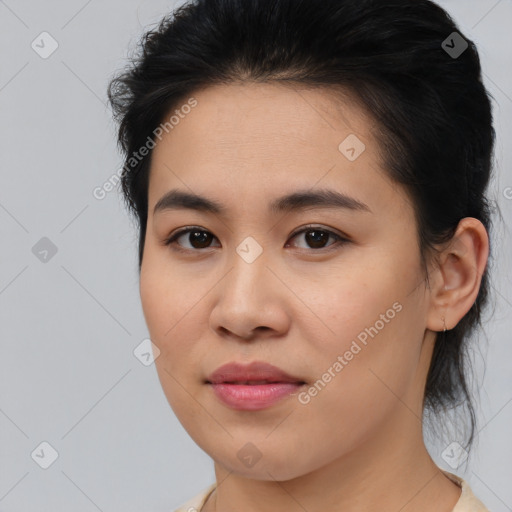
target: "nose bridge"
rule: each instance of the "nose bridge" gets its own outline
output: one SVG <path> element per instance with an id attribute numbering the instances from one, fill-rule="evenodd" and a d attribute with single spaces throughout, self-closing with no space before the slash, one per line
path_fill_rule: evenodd
<path id="1" fill-rule="evenodd" d="M 248 236 L 236 247 L 230 256 L 228 264 L 231 269 L 226 280 L 226 288 L 227 294 L 232 293 L 238 301 L 245 299 L 244 294 L 248 294 L 254 299 L 265 286 L 266 281 L 272 274 L 267 267 L 268 262 L 267 253 L 259 242 L 255 238 Z"/>
<path id="2" fill-rule="evenodd" d="M 256 239 L 249 236 L 244 238 L 238 245 L 234 247 L 226 262 L 228 272 L 219 291 L 217 302 L 213 315 L 214 321 L 222 323 L 226 327 L 231 326 L 232 330 L 242 332 L 264 325 L 268 327 L 274 321 L 267 316 L 280 316 L 277 312 L 279 302 L 272 295 L 276 290 L 275 275 L 267 268 L 271 263 L 268 257 L 270 251 L 263 248 L 264 242 L 259 243 Z"/>

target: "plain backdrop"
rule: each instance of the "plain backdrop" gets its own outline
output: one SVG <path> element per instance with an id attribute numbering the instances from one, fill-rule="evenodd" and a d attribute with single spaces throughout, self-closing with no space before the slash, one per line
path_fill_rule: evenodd
<path id="1" fill-rule="evenodd" d="M 112 177 L 123 163 L 115 142 L 116 129 L 106 102 L 106 87 L 112 75 L 127 63 L 126 58 L 142 34 L 179 3 L 161 0 L 46 0 L 0 0 L 0 250 L 0 512 L 55 511 L 102 512 L 171 511 L 214 481 L 213 460 L 195 445 L 174 415 L 160 387 L 154 364 L 145 366 L 135 354 L 148 335 L 139 300 L 136 248 L 137 233 L 116 189 L 98 200 L 92 192 Z M 464 477 L 493 512 L 512 511 L 512 468 L 511 304 L 512 134 L 512 2 L 508 0 L 446 0 L 439 3 L 453 15 L 463 33 L 476 42 L 481 56 L 485 83 L 492 95 L 497 135 L 495 174 L 489 195 L 499 203 L 503 216 L 494 233 L 493 288 L 494 314 L 481 341 L 482 355 L 475 358 L 477 385 L 481 392 L 479 415 L 479 441 L 467 462 L 454 470 L 441 457 L 451 438 L 432 440 L 431 453 L 441 466 Z M 50 56 L 42 57 L 58 45 Z"/>

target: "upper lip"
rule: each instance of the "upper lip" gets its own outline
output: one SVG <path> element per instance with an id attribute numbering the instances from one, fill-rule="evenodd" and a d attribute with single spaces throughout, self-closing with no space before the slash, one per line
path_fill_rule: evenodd
<path id="1" fill-rule="evenodd" d="M 274 382 L 290 382 L 304 384 L 303 380 L 289 374 L 277 367 L 265 362 L 256 361 L 249 364 L 244 364 L 233 362 L 222 365 L 207 377 L 207 383 L 215 384 L 232 382 L 264 381 L 269 383 Z"/>

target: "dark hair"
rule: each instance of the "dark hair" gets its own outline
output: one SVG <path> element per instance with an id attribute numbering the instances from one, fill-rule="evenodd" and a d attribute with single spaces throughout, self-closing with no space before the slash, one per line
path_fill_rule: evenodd
<path id="1" fill-rule="evenodd" d="M 490 232 L 491 206 L 485 194 L 490 177 L 495 136 L 489 94 L 483 86 L 479 56 L 475 44 L 461 33 L 454 21 L 440 6 L 428 0 L 234 0 L 195 0 L 179 7 L 162 19 L 156 28 L 145 33 L 139 43 L 141 51 L 124 70 L 109 83 L 108 96 L 119 128 L 118 142 L 125 156 L 121 182 L 124 199 L 139 223 L 139 273 L 142 262 L 148 210 L 148 185 L 151 157 L 134 160 L 133 155 L 151 139 L 156 129 L 175 107 L 196 91 L 212 85 L 239 82 L 266 82 L 328 88 L 342 94 L 350 93 L 375 120 L 381 154 L 390 178 L 405 187 L 414 205 L 423 269 L 442 243 L 451 239 L 460 220 L 465 217 L 476 217 Z M 467 377 L 467 341 L 481 320 L 490 285 L 486 266 L 476 301 L 468 312 L 453 329 L 438 333 L 426 384 L 424 406 L 435 413 L 461 405 L 469 411 L 470 427 L 469 446 L 473 440 L 476 423 Z"/>

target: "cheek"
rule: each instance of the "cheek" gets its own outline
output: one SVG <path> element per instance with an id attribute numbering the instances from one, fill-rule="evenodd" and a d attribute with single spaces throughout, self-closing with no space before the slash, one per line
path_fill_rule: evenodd
<path id="1" fill-rule="evenodd" d="M 189 341 L 199 336 L 193 331 L 196 327 L 187 314 L 192 309 L 194 301 L 189 305 L 190 293 L 185 298 L 180 291 L 182 284 L 178 279 L 170 275 L 169 270 L 148 258 L 141 268 L 140 281 L 140 295 L 143 312 L 151 340 L 159 348 L 160 353 L 154 362 L 162 388 L 169 404 L 179 420 L 188 431 L 194 426 L 188 424 L 190 419 L 201 412 L 195 409 L 198 402 L 190 398 L 196 393 L 197 388 L 190 383 L 190 378 L 195 378 L 194 367 L 190 362 L 198 360 L 198 356 L 194 351 L 196 346 Z"/>
<path id="2" fill-rule="evenodd" d="M 331 303 L 325 301 L 325 306 L 337 312 L 329 316 L 329 325 L 337 334 L 326 337 L 311 333 L 309 339 L 309 358 L 311 362 L 313 381 L 298 400 L 298 405 L 293 419 L 303 426 L 302 432 L 297 432 L 297 443 L 306 431 L 309 439 L 315 439 L 315 451 L 303 456 L 313 465 L 354 449 L 363 441 L 377 435 L 383 424 L 403 407 L 409 391 L 414 385 L 422 339 L 415 331 L 416 305 L 407 298 L 405 290 L 388 289 L 389 282 L 382 281 L 380 288 L 373 282 L 372 293 L 360 290 L 352 295 L 353 300 L 349 306 L 345 306 L 341 295 L 333 295 Z M 293 438 L 295 434 L 291 428 L 288 435 Z"/>
<path id="3" fill-rule="evenodd" d="M 181 382 L 195 378 L 193 363 L 200 361 L 204 348 L 200 342 L 208 328 L 208 317 L 204 312 L 204 297 L 210 287 L 206 287 L 203 280 L 189 273 L 181 272 L 171 265 L 165 255 L 150 254 L 141 267 L 140 282 L 140 297 L 145 320 L 152 341 L 160 350 L 160 355 L 155 362 L 159 373 L 165 370 L 174 376 Z M 166 381 L 166 389 L 172 384 L 167 381 L 172 380 L 168 375 Z"/>
<path id="4" fill-rule="evenodd" d="M 366 402 L 379 410 L 394 396 L 403 396 L 411 385 L 418 368 L 424 329 L 423 307 L 420 283 L 421 277 L 418 264 L 406 255 L 394 258 L 373 256 L 370 261 L 361 260 L 350 265 L 350 275 L 343 269 L 330 273 L 331 278 L 325 280 L 322 293 L 314 293 L 320 286 L 317 280 L 315 289 L 304 279 L 301 292 L 310 301 L 308 305 L 318 316 L 303 326 L 316 379 L 320 379 L 319 388 L 329 388 L 329 393 L 319 391 L 326 401 L 325 410 L 349 411 L 364 420 Z M 377 261 L 378 265 L 370 263 Z"/>
<path id="5" fill-rule="evenodd" d="M 140 278 L 140 293 L 141 303 L 146 324 L 152 341 L 160 349 L 160 356 L 154 361 L 160 374 L 164 368 L 173 375 L 179 370 L 180 350 L 185 348 L 184 340 L 187 334 L 183 332 L 183 328 L 186 323 L 186 313 L 190 308 L 179 291 L 181 284 L 169 274 L 169 269 L 155 261 L 155 258 L 148 257 L 142 264 Z"/>
<path id="6" fill-rule="evenodd" d="M 297 321 L 308 317 L 308 340 L 316 345 L 316 350 L 320 352 L 331 347 L 335 350 L 348 350 L 352 340 L 357 339 L 362 343 L 376 336 L 383 338 L 401 323 L 405 315 L 401 311 L 415 297 L 410 292 L 419 279 L 415 263 L 405 256 L 400 257 L 380 254 L 375 251 L 361 257 L 359 252 L 353 254 L 321 273 L 303 272 L 300 278 L 296 275 L 290 275 L 289 279 L 294 283 L 294 292 L 302 299 L 295 312 Z"/>
<path id="7" fill-rule="evenodd" d="M 193 292 L 194 280 L 185 280 L 181 273 L 174 268 L 170 259 L 166 256 L 166 252 L 160 248 L 155 248 L 150 240 L 146 247 L 140 275 L 140 296 L 145 319 L 149 330 L 156 340 L 165 345 L 172 340 L 174 333 L 180 325 L 180 321 L 193 307 Z"/>
<path id="8" fill-rule="evenodd" d="M 157 269 L 148 258 L 144 262 L 141 268 L 140 281 L 140 294 L 142 307 L 147 326 L 150 332 L 152 340 L 162 349 L 160 344 L 164 338 L 164 334 L 171 326 L 170 322 L 174 315 L 172 309 L 172 304 L 169 303 L 169 297 L 172 293 L 169 284 L 158 278 L 159 273 Z"/>

